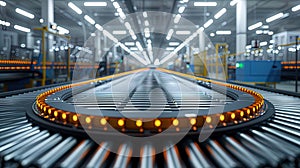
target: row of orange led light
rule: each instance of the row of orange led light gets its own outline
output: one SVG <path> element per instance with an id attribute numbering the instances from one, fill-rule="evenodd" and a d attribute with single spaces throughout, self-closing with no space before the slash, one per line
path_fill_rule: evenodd
<path id="1" fill-rule="evenodd" d="M 94 68 L 98 68 L 98 66 L 93 66 L 95 67 L 91 66 L 79 66 L 75 68 L 83 69 Z M 55 69 L 67 69 L 67 66 L 54 66 L 53 68 Z M 42 66 L 37 66 L 35 67 L 33 68 L 35 69 L 43 69 Z M 52 68 L 51 66 L 47 66 L 46 69 L 52 69 Z M 74 66 L 69 67 L 72 69 L 74 69 Z"/>
<path id="2" fill-rule="evenodd" d="M 0 67 L 0 70 L 30 70 L 30 66 L 16 66 L 18 67 L 14 66 L 10 67 L 6 66 L 4 67 Z"/>
<path id="3" fill-rule="evenodd" d="M 31 64 L 32 62 L 31 61 L 27 61 L 15 60 L 0 60 L 0 64 Z M 33 62 L 33 64 L 36 64 L 36 62 Z"/>
<path id="4" fill-rule="evenodd" d="M 300 69 L 300 66 L 296 67 L 298 66 L 283 66 L 284 69 Z"/>
<path id="5" fill-rule="evenodd" d="M 50 120 L 66 124 L 76 125 L 74 126 L 84 125 L 90 127 L 98 127 L 104 126 L 105 129 L 108 122 L 112 127 L 121 130 L 128 129 L 132 130 L 136 129 L 142 131 L 145 129 L 150 130 L 154 129 L 160 131 L 163 129 L 166 129 L 173 125 L 177 131 L 181 128 L 189 128 L 192 126 L 193 130 L 197 130 L 197 128 L 202 127 L 205 122 L 209 124 L 213 124 L 215 122 L 220 122 L 217 124 L 224 126 L 231 124 L 236 124 L 240 122 L 247 121 L 259 115 L 264 102 L 263 97 L 259 94 L 255 92 L 241 87 L 223 83 L 219 82 L 213 82 L 213 81 L 201 78 L 202 81 L 209 81 L 221 85 L 245 92 L 252 95 L 255 99 L 255 102 L 250 106 L 231 112 L 226 112 L 222 114 L 217 114 L 205 116 L 200 116 L 193 118 L 165 118 L 157 119 L 153 121 L 147 122 L 142 119 L 138 119 L 135 121 L 129 119 L 121 118 L 106 118 L 94 116 L 83 115 L 70 112 L 67 112 L 51 107 L 44 102 L 47 96 L 52 94 L 61 90 L 94 82 L 101 80 L 106 80 L 112 78 L 112 75 L 107 77 L 101 78 L 95 80 L 83 82 L 81 83 L 63 86 L 46 92 L 42 94 L 37 97 L 37 106 L 39 110 L 42 117 L 50 119 Z M 187 77 L 188 75 L 170 71 L 159 69 L 162 71 L 179 75 Z M 136 72 L 128 72 L 116 75 L 121 76 Z M 189 76 L 195 79 L 201 79 L 193 76 Z"/>
<path id="6" fill-rule="evenodd" d="M 0 64 L 32 64 L 36 65 L 38 63 L 35 61 L 31 62 L 31 61 L 13 60 L 0 60 Z M 90 66 L 94 64 L 91 63 L 85 63 L 81 62 L 83 63 L 80 62 L 76 63 L 78 62 L 73 62 L 69 64 L 74 65 L 81 65 Z M 46 65 L 53 65 L 51 64 L 58 65 L 66 65 L 66 63 L 64 62 L 46 62 Z"/>

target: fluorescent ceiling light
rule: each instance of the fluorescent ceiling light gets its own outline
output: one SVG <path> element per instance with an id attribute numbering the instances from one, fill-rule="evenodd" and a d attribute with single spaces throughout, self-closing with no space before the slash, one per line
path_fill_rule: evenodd
<path id="1" fill-rule="evenodd" d="M 248 27 L 248 30 L 253 30 L 262 26 L 264 24 L 262 22 L 258 22 L 258 23 L 252 25 Z"/>
<path id="2" fill-rule="evenodd" d="M 120 8 L 120 4 L 119 6 L 118 2 L 113 2 L 113 5 L 115 8 L 116 9 Z"/>
<path id="3" fill-rule="evenodd" d="M 213 19 L 208 20 L 204 25 L 204 28 L 208 28 L 212 23 L 213 25 Z"/>
<path id="4" fill-rule="evenodd" d="M 269 23 L 278 19 L 282 18 L 284 15 L 283 13 L 279 13 L 266 19 L 266 22 Z"/>
<path id="5" fill-rule="evenodd" d="M 10 26 L 10 22 L 8 22 L 0 20 L 0 25 L 6 26 Z"/>
<path id="6" fill-rule="evenodd" d="M 124 35 L 128 33 L 124 30 L 114 30 L 112 33 L 116 35 Z"/>
<path id="7" fill-rule="evenodd" d="M 178 42 L 169 42 L 169 46 L 177 46 L 181 43 Z"/>
<path id="8" fill-rule="evenodd" d="M 148 20 L 145 21 L 145 26 L 149 26 L 150 25 Z"/>
<path id="9" fill-rule="evenodd" d="M 134 34 L 131 36 L 133 40 L 137 40 L 137 36 Z"/>
<path id="10" fill-rule="evenodd" d="M 78 15 L 82 14 L 82 10 L 74 4 L 71 2 L 70 3 L 69 1 L 68 6 L 78 14 L 80 14 Z"/>
<path id="11" fill-rule="evenodd" d="M 19 8 L 15 8 L 17 9 L 15 10 L 17 13 L 22 15 L 31 19 L 34 19 L 35 16 L 32 14 Z"/>
<path id="12" fill-rule="evenodd" d="M 137 47 L 131 47 L 130 50 L 135 51 L 139 50 L 138 49 Z"/>
<path id="13" fill-rule="evenodd" d="M 167 40 L 170 40 L 174 32 L 174 29 L 170 29 L 168 32 L 167 36 L 166 37 Z"/>
<path id="14" fill-rule="evenodd" d="M 263 42 L 262 43 L 261 41 L 260 46 L 265 46 L 269 43 L 265 41 Z"/>
<path id="15" fill-rule="evenodd" d="M 128 46 L 135 46 L 135 43 L 133 42 L 125 42 L 125 45 Z"/>
<path id="16" fill-rule="evenodd" d="M 57 30 L 59 31 L 59 34 L 69 34 L 69 30 L 64 28 L 60 26 L 57 26 Z"/>
<path id="17" fill-rule="evenodd" d="M 176 31 L 176 34 L 179 35 L 188 35 L 192 33 L 189 31 Z"/>
<path id="18" fill-rule="evenodd" d="M 103 31 L 103 27 L 101 25 L 97 24 L 95 26 L 98 30 Z"/>
<path id="19" fill-rule="evenodd" d="M 247 49 L 251 49 L 253 47 L 251 45 L 247 45 L 246 48 Z"/>
<path id="20" fill-rule="evenodd" d="M 147 26 L 144 30 L 145 36 L 147 38 L 151 37 L 150 36 L 150 30 Z"/>
<path id="21" fill-rule="evenodd" d="M 107 2 L 84 2 L 84 6 L 107 6 Z"/>
<path id="22" fill-rule="evenodd" d="M 227 30 L 222 30 L 224 31 L 216 31 L 216 34 L 219 35 L 231 35 L 232 32 Z"/>
<path id="23" fill-rule="evenodd" d="M 189 2 L 189 0 L 183 0 L 184 4 L 185 3 Z"/>
<path id="24" fill-rule="evenodd" d="M 256 33 L 258 35 L 263 34 L 263 30 L 257 30 Z"/>
<path id="25" fill-rule="evenodd" d="M 218 19 L 228 11 L 226 10 L 228 9 L 224 8 L 222 9 L 216 14 L 215 14 L 214 18 L 217 19 Z"/>
<path id="26" fill-rule="evenodd" d="M 136 45 L 140 51 L 143 51 L 143 48 L 140 42 L 138 41 L 137 40 Z"/>
<path id="27" fill-rule="evenodd" d="M 194 6 L 217 6 L 217 2 L 194 2 Z"/>
<path id="28" fill-rule="evenodd" d="M 127 29 L 130 30 L 131 28 L 131 26 L 129 22 L 125 22 L 124 24 Z"/>
<path id="29" fill-rule="evenodd" d="M 143 12 L 143 17 L 147 18 L 148 16 L 147 12 Z"/>
<path id="30" fill-rule="evenodd" d="M 28 28 L 17 25 L 16 26 L 15 24 L 14 29 L 18 30 L 29 33 L 31 30 Z"/>
<path id="31" fill-rule="evenodd" d="M 176 49 L 173 47 L 167 47 L 166 50 L 168 51 L 172 51 Z"/>
<path id="32" fill-rule="evenodd" d="M 179 7 L 178 11 L 180 14 L 184 12 L 185 8 L 186 7 L 182 6 L 180 7 Z"/>
<path id="33" fill-rule="evenodd" d="M 215 36 L 215 33 L 210 33 L 210 36 L 213 37 Z"/>
<path id="34" fill-rule="evenodd" d="M 269 29 L 269 25 L 264 25 L 260 28 L 265 29 Z"/>
<path id="35" fill-rule="evenodd" d="M 90 23 L 90 24 L 94 25 L 95 24 L 95 20 L 93 20 L 90 16 L 86 15 L 85 14 L 84 19 Z"/>
<path id="36" fill-rule="evenodd" d="M 179 14 L 178 13 L 175 17 L 174 22 L 175 24 L 179 23 L 180 19 L 181 19 L 181 15 Z"/>
<path id="37" fill-rule="evenodd" d="M 0 6 L 6 6 L 6 2 L 2 1 L 0 1 Z"/>
<path id="38" fill-rule="evenodd" d="M 300 11 L 300 5 L 298 5 L 292 8 L 293 13 L 294 12 L 298 11 L 299 9 Z"/>
<path id="39" fill-rule="evenodd" d="M 233 0 L 230 2 L 230 6 L 235 6 L 238 2 L 238 0 Z"/>
<path id="40" fill-rule="evenodd" d="M 270 43 L 273 44 L 276 42 L 274 40 L 270 40 Z"/>
<path id="41" fill-rule="evenodd" d="M 270 34 L 270 36 L 274 34 L 274 32 L 273 31 L 269 31 L 268 34 L 269 36 Z"/>
<path id="42" fill-rule="evenodd" d="M 119 11 L 119 14 L 120 18 L 124 20 L 125 18 L 126 20 L 126 16 L 122 10 L 120 13 Z"/>

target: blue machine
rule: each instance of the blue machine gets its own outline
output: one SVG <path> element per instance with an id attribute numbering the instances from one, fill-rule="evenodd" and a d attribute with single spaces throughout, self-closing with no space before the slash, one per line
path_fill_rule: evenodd
<path id="1" fill-rule="evenodd" d="M 237 81 L 248 82 L 280 82 L 281 70 L 281 61 L 240 61 L 236 63 L 236 79 Z"/>

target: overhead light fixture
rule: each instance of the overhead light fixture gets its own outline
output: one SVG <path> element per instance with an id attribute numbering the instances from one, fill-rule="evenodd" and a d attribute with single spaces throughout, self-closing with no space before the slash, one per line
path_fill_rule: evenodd
<path id="1" fill-rule="evenodd" d="M 189 31 L 176 31 L 176 34 L 179 35 L 188 35 L 192 33 Z"/>
<path id="2" fill-rule="evenodd" d="M 170 40 L 174 32 L 174 29 L 170 29 L 168 32 L 167 36 L 166 37 L 167 40 Z"/>
<path id="3" fill-rule="evenodd" d="M 149 26 L 150 25 L 148 20 L 145 21 L 145 26 Z"/>
<path id="4" fill-rule="evenodd" d="M 260 27 L 263 29 L 269 29 L 269 25 L 264 25 Z"/>
<path id="5" fill-rule="evenodd" d="M 157 66 L 161 64 L 160 63 L 159 59 L 155 59 L 154 64 L 155 65 Z"/>
<path id="6" fill-rule="evenodd" d="M 217 19 L 218 19 L 228 11 L 226 10 L 228 9 L 224 8 L 222 9 L 216 14 L 215 14 L 214 18 Z"/>
<path id="7" fill-rule="evenodd" d="M 269 43 L 266 41 L 262 42 L 261 41 L 260 46 L 265 46 Z"/>
<path id="8" fill-rule="evenodd" d="M 107 2 L 84 2 L 84 6 L 90 6 L 88 7 L 92 6 L 96 6 L 94 7 L 99 6 L 107 6 Z"/>
<path id="9" fill-rule="evenodd" d="M 177 46 L 181 43 L 178 42 L 169 42 L 169 46 Z"/>
<path id="10" fill-rule="evenodd" d="M 149 17 L 148 16 L 147 12 L 143 12 L 143 17 L 145 18 Z"/>
<path id="11" fill-rule="evenodd" d="M 213 37 L 215 36 L 215 33 L 210 33 L 210 36 Z"/>
<path id="12" fill-rule="evenodd" d="M 130 30 L 131 28 L 131 26 L 129 22 L 125 22 L 124 24 L 127 29 Z"/>
<path id="13" fill-rule="evenodd" d="M 189 0 L 183 0 L 184 4 L 185 3 L 189 2 Z"/>
<path id="14" fill-rule="evenodd" d="M 120 13 L 119 11 L 119 14 L 120 18 L 124 20 L 125 18 L 126 20 L 126 16 L 122 10 Z"/>
<path id="15" fill-rule="evenodd" d="M 230 2 L 230 6 L 235 6 L 238 2 L 238 0 L 233 0 Z"/>
<path id="16" fill-rule="evenodd" d="M 95 20 L 90 17 L 91 16 L 86 15 L 85 14 L 84 19 L 90 23 L 90 24 L 94 25 L 95 24 Z"/>
<path id="17" fill-rule="evenodd" d="M 39 19 L 40 24 L 41 23 L 44 23 L 44 19 L 40 18 L 42 19 Z"/>
<path id="18" fill-rule="evenodd" d="M 14 29 L 28 33 L 32 31 L 28 28 L 22 26 L 16 25 L 14 25 Z"/>
<path id="19" fill-rule="evenodd" d="M 224 31 L 216 31 L 216 34 L 219 35 L 231 35 L 232 32 L 227 30 L 222 30 Z"/>
<path id="20" fill-rule="evenodd" d="M 71 1 L 70 3 L 69 1 L 68 6 L 78 14 L 81 15 L 82 14 L 82 10 L 73 3 Z"/>
<path id="21" fill-rule="evenodd" d="M 140 42 L 138 41 L 137 40 L 136 45 L 140 51 L 143 51 L 143 48 Z"/>
<path id="22" fill-rule="evenodd" d="M 114 30 L 112 33 L 116 35 L 124 35 L 128 33 L 124 30 Z"/>
<path id="23" fill-rule="evenodd" d="M 294 12 L 299 11 L 300 9 L 300 5 L 298 5 L 292 8 L 293 13 Z"/>
<path id="24" fill-rule="evenodd" d="M 131 36 L 133 40 L 137 40 L 137 36 L 134 34 Z"/>
<path id="25" fill-rule="evenodd" d="M 206 7 L 217 6 L 217 2 L 194 2 L 194 6 L 201 6 Z"/>
<path id="26" fill-rule="evenodd" d="M 120 8 L 120 6 L 118 2 L 113 2 L 113 5 L 115 8 L 116 9 Z"/>
<path id="27" fill-rule="evenodd" d="M 178 12 L 179 14 L 180 12 L 180 14 L 184 12 L 185 8 L 186 7 L 183 6 L 179 7 Z"/>
<path id="28" fill-rule="evenodd" d="M 283 17 L 285 15 L 283 13 L 279 13 L 266 19 L 266 22 L 269 23 L 274 21 Z"/>
<path id="29" fill-rule="evenodd" d="M 10 22 L 8 22 L 0 20 L 0 25 L 7 26 L 7 27 L 11 25 Z"/>
<path id="30" fill-rule="evenodd" d="M 179 14 L 178 13 L 175 17 L 174 22 L 175 24 L 179 23 L 180 19 L 181 19 L 181 15 Z"/>
<path id="31" fill-rule="evenodd" d="M 212 23 L 213 25 L 213 19 L 208 20 L 204 25 L 204 28 L 208 28 Z"/>
<path id="32" fill-rule="evenodd" d="M 270 40 L 270 44 L 274 44 L 276 42 L 274 40 Z"/>
<path id="33" fill-rule="evenodd" d="M 263 30 L 257 30 L 256 33 L 258 35 L 263 34 Z"/>
<path id="34" fill-rule="evenodd" d="M 253 30 L 258 28 L 262 26 L 264 24 L 262 22 L 258 22 L 258 23 L 252 25 L 248 27 L 248 30 Z"/>
<path id="35" fill-rule="evenodd" d="M 166 50 L 168 51 L 172 51 L 176 49 L 173 47 L 167 47 Z"/>
<path id="36" fill-rule="evenodd" d="M 131 47 L 130 50 L 133 51 L 137 51 L 139 49 L 136 47 Z"/>
<path id="37" fill-rule="evenodd" d="M 95 26 L 98 30 L 103 31 L 103 27 L 101 25 L 97 24 Z"/>
<path id="38" fill-rule="evenodd" d="M 274 34 L 274 32 L 273 31 L 269 31 L 268 34 L 269 36 L 270 34 L 270 36 Z"/>
<path id="39" fill-rule="evenodd" d="M 69 30 L 60 26 L 57 26 L 58 33 L 61 34 L 69 34 Z"/>
<path id="40" fill-rule="evenodd" d="M 34 19 L 35 16 L 32 14 L 19 8 L 15 8 L 17 9 L 15 10 L 17 13 L 22 15 L 31 19 Z"/>
<path id="41" fill-rule="evenodd" d="M 125 45 L 128 46 L 135 46 L 135 43 L 133 42 L 125 42 Z"/>
<path id="42" fill-rule="evenodd" d="M 6 6 L 6 2 L 2 1 L 0 1 L 0 6 Z"/>
<path id="43" fill-rule="evenodd" d="M 147 26 L 144 30 L 145 36 L 147 38 L 151 37 L 150 36 L 150 30 Z"/>

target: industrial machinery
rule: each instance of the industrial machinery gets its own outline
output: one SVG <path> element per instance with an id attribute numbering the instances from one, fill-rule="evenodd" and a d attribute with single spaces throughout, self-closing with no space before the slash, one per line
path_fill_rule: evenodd
<path id="1" fill-rule="evenodd" d="M 281 72 L 281 61 L 238 61 L 236 64 L 236 79 L 237 81 L 248 82 L 280 82 Z"/>
<path id="2" fill-rule="evenodd" d="M 0 147 L 1 167 L 295 167 L 299 166 L 300 144 L 298 114 L 299 104 L 299 98 L 269 91 L 246 87 L 184 74 L 163 69 L 146 68 L 91 80 L 76 82 L 69 84 L 51 86 L 2 94 L 0 113 L 1 117 L 0 130 Z M 133 137 L 140 137 L 144 138 L 162 135 L 158 140 L 160 148 L 153 141 L 128 141 L 119 137 L 126 136 Z M 159 153 L 159 148 L 165 149 Z M 179 137 L 178 142 L 174 140 Z"/>

